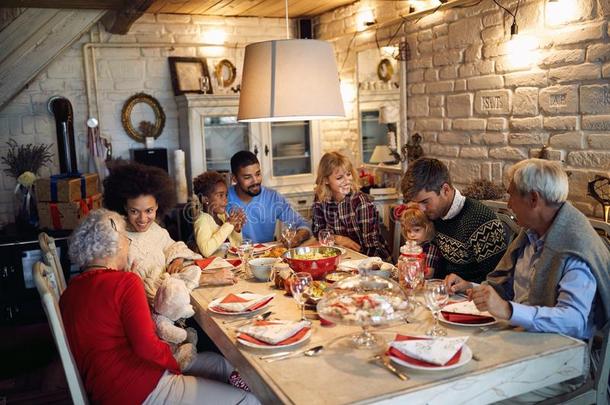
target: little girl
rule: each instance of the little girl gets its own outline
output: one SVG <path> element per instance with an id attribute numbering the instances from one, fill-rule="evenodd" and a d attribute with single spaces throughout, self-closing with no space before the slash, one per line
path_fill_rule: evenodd
<path id="1" fill-rule="evenodd" d="M 194 224 L 194 234 L 196 243 L 200 253 L 205 257 L 224 255 L 224 251 L 221 248 L 227 239 L 233 247 L 239 246 L 242 240 L 241 229 L 246 220 L 243 210 L 234 210 L 227 215 L 226 210 L 228 189 L 224 177 L 218 172 L 210 171 L 197 176 L 194 180 L 194 192 L 200 200 L 203 208 Z"/>
<path id="2" fill-rule="evenodd" d="M 421 247 L 426 257 L 425 262 L 426 269 L 424 275 L 426 279 L 432 278 L 435 272 L 442 263 L 442 258 L 438 249 L 432 242 L 434 235 L 434 225 L 416 203 L 408 203 L 400 217 L 403 236 L 408 240 L 417 242 Z"/>

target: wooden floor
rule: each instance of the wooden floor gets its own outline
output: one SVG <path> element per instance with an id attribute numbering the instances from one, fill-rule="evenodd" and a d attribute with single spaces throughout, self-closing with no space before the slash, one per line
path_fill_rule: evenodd
<path id="1" fill-rule="evenodd" d="M 46 324 L 41 324 L 16 327 L 0 327 L 0 404 L 72 404 L 64 372 L 52 337 Z"/>

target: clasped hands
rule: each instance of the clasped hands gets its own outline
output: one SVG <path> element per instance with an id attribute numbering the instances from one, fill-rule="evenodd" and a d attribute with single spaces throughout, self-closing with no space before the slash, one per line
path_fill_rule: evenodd
<path id="1" fill-rule="evenodd" d="M 475 286 L 470 282 L 464 280 L 460 277 L 454 274 L 449 274 L 445 279 L 445 283 L 449 292 L 453 294 L 462 292 L 466 292 L 469 301 L 473 301 L 479 311 L 487 311 L 496 318 L 507 320 L 511 318 L 512 314 L 512 307 L 510 303 L 502 298 L 500 296 L 492 286 L 485 284 Z"/>

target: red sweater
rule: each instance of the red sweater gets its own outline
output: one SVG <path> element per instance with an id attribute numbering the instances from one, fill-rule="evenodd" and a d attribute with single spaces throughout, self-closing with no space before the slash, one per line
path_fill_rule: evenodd
<path id="1" fill-rule="evenodd" d="M 142 283 L 139 277 L 133 273 L 110 270 L 90 270 L 72 279 L 60 300 L 60 306 L 69 344 L 90 400 L 94 403 L 131 404 L 141 404 L 156 386 L 165 370 L 178 374 L 179 369 L 168 345 L 157 337 Z"/>

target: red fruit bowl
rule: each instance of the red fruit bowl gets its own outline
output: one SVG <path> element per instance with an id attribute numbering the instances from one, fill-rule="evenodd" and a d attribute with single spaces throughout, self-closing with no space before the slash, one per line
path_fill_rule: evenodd
<path id="1" fill-rule="evenodd" d="M 285 260 L 295 272 L 306 272 L 311 274 L 313 278 L 319 280 L 323 279 L 327 273 L 335 270 L 339 262 L 341 254 L 341 250 L 333 247 L 299 247 L 287 250 L 282 256 Z"/>

